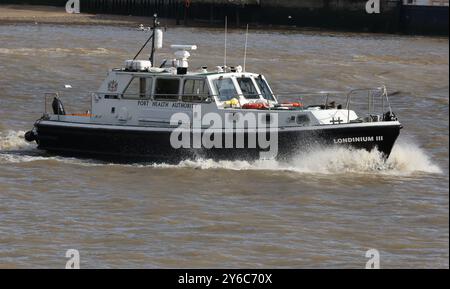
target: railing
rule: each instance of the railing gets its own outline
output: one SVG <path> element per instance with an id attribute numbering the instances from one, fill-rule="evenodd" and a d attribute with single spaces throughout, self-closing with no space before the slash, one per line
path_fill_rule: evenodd
<path id="1" fill-rule="evenodd" d="M 48 98 L 54 99 L 55 98 L 59 98 L 59 93 L 53 92 L 55 93 L 45 93 L 44 96 L 44 115 L 48 115 L 48 110 L 47 110 L 49 102 L 48 103 Z M 50 103 L 51 105 L 51 102 Z"/>
<path id="2" fill-rule="evenodd" d="M 206 93 L 207 94 L 181 94 L 183 95 L 177 94 L 153 94 L 152 96 L 143 94 L 125 94 L 115 95 L 119 98 L 126 100 L 140 100 L 163 101 L 170 101 L 174 102 L 178 101 L 198 103 L 208 103 L 212 102 L 214 95 Z"/>
<path id="3" fill-rule="evenodd" d="M 381 113 L 385 112 L 386 105 L 388 105 L 390 111 L 392 111 L 385 86 L 379 88 L 372 88 L 354 89 L 349 92 L 337 91 L 304 92 L 275 94 L 271 95 L 275 100 L 281 103 L 286 99 L 290 101 L 297 101 L 303 103 L 307 100 L 312 105 L 304 105 L 303 108 L 307 108 L 315 106 L 325 109 L 338 108 L 349 110 L 353 107 L 353 98 L 358 97 L 358 100 L 364 94 L 367 100 L 366 106 L 367 110 L 367 115 L 374 114 L 376 105 L 376 99 L 379 98 L 380 102 Z M 151 96 L 143 94 L 122 94 L 114 95 L 114 98 L 120 98 L 126 100 L 140 100 L 163 101 L 171 101 L 176 102 L 178 101 L 200 103 L 208 103 L 213 101 L 214 97 L 220 98 L 220 96 L 207 93 L 203 94 L 155 94 Z M 239 100 L 245 98 L 249 101 L 266 101 L 269 105 L 272 101 L 264 98 L 264 94 L 237 94 L 221 100 L 225 102 L 235 98 Z M 338 104 L 340 100 L 342 103 Z"/>
<path id="4" fill-rule="evenodd" d="M 60 116 L 62 115 L 62 111 L 59 111 L 59 105 L 58 108 L 58 113 L 55 113 L 53 109 L 53 99 L 57 98 L 55 99 L 61 100 L 60 94 L 57 92 L 53 92 L 49 93 L 44 93 L 44 111 L 43 118 L 49 119 L 47 118 L 51 117 L 49 115 L 49 107 L 50 105 L 50 110 L 54 116 L 55 115 L 56 115 L 58 120 L 60 120 Z M 92 111 L 92 100 L 90 103 L 90 109 L 85 113 L 82 114 L 84 115 L 89 115 Z M 92 99 L 93 98 L 99 94 L 93 93 L 91 95 Z"/>
<path id="5" fill-rule="evenodd" d="M 51 93 L 45 93 L 44 96 L 44 113 L 43 118 L 45 119 L 49 119 L 48 106 L 52 104 L 52 100 L 55 98 L 59 99 L 59 93 L 55 92 Z M 58 113 L 57 118 L 58 116 L 58 120 L 60 120 L 60 116 Z M 52 107 L 50 110 L 50 112 L 51 110 L 54 115 Z M 50 102 L 48 101 L 49 97 L 51 99 Z"/>
<path id="6" fill-rule="evenodd" d="M 347 98 L 346 108 L 349 112 L 348 119 L 350 118 L 350 113 L 352 98 L 358 93 L 367 93 L 367 111 L 368 121 L 380 121 L 380 119 L 376 119 L 372 118 L 381 116 L 382 118 L 385 113 L 385 108 L 387 104 L 389 109 L 389 113 L 392 114 L 392 108 L 389 99 L 387 88 L 384 86 L 379 88 L 374 88 L 356 89 L 352 90 L 348 93 Z M 379 108 L 381 108 L 381 111 L 376 112 L 377 100 L 379 101 Z"/>
<path id="7" fill-rule="evenodd" d="M 333 101 L 329 101 L 332 99 L 338 98 L 339 94 L 344 94 L 343 92 L 333 91 L 322 91 L 318 92 L 309 92 L 287 93 L 283 93 L 274 95 L 279 102 L 284 102 L 285 100 L 290 101 L 297 101 L 303 103 L 309 102 L 312 104 L 307 106 L 303 106 L 304 108 L 309 107 L 315 106 L 324 108 L 330 108 Z M 318 97 L 321 100 L 317 100 Z"/>
<path id="8" fill-rule="evenodd" d="M 347 122 L 350 122 L 350 111 L 354 108 L 363 110 L 365 105 L 367 121 L 376 121 L 380 116 L 382 117 L 387 111 L 392 114 L 392 110 L 388 94 L 386 87 L 385 86 L 377 88 L 369 88 L 355 89 L 348 92 L 338 91 L 305 92 L 295 93 L 285 93 L 276 95 L 277 100 L 281 102 L 285 99 L 292 101 L 299 101 L 305 104 L 305 100 L 309 99 L 312 105 L 304 105 L 303 108 L 305 109 L 313 107 L 319 107 L 323 109 L 343 109 L 348 110 Z M 360 99 L 363 97 L 367 100 L 365 103 L 355 102 L 355 98 Z M 344 104 L 339 104 L 339 102 L 346 103 Z"/>
<path id="9" fill-rule="evenodd" d="M 348 92 L 336 91 L 304 92 L 275 94 L 271 95 L 277 103 L 282 103 L 286 100 L 291 102 L 296 101 L 304 105 L 297 109 L 306 109 L 314 107 L 318 107 L 322 109 L 343 109 L 348 110 L 348 117 L 347 122 L 350 122 L 350 111 L 354 106 L 357 110 L 367 108 L 366 121 L 379 121 L 386 112 L 386 107 L 392 115 L 392 110 L 386 87 L 377 88 L 371 88 L 355 89 Z M 212 103 L 217 95 L 206 93 L 204 94 L 154 94 L 153 96 L 142 94 L 118 94 L 104 95 L 103 98 L 115 99 L 153 101 L 183 102 L 192 103 Z M 263 98 L 268 95 L 256 94 L 247 95 L 237 94 L 226 100 L 229 101 L 235 98 L 239 100 L 247 96 L 247 100 L 252 101 L 266 101 L 268 105 L 268 109 L 276 109 L 270 105 L 273 101 Z M 48 116 L 48 98 L 59 98 L 59 93 L 45 93 L 45 115 Z M 363 105 L 354 101 L 354 99 L 361 99 L 361 95 L 368 101 Z M 93 93 L 92 96 L 97 102 L 100 98 L 98 94 Z M 308 100 L 310 106 L 304 103 Z M 240 101 L 237 106 L 241 107 Z"/>

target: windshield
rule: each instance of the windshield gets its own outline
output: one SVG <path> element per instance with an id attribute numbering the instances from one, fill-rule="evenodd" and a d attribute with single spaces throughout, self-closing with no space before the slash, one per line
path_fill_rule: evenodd
<path id="1" fill-rule="evenodd" d="M 215 87 L 216 87 L 220 101 L 227 101 L 237 97 L 237 92 L 233 82 L 232 79 L 228 78 L 221 78 L 223 79 L 218 79 L 213 82 Z"/>
<path id="2" fill-rule="evenodd" d="M 272 93 L 271 92 L 269 87 L 264 79 L 260 76 L 259 77 L 255 79 L 258 86 L 264 99 L 271 101 L 275 101 L 275 100 Z"/>
<path id="3" fill-rule="evenodd" d="M 251 78 L 245 77 L 241 77 L 243 78 L 237 78 L 238 83 L 241 89 L 243 96 L 248 99 L 259 99 L 260 97 L 258 92 L 255 87 Z"/>

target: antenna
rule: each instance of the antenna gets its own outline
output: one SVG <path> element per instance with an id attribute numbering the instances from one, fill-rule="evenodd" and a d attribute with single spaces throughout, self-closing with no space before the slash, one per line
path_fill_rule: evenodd
<path id="1" fill-rule="evenodd" d="M 247 24 L 246 31 L 245 44 L 244 55 L 243 72 L 246 72 L 246 66 L 247 54 L 248 40 L 249 28 L 249 24 Z"/>
<path id="2" fill-rule="evenodd" d="M 226 15 L 225 17 L 225 41 L 224 58 L 224 69 L 226 72 L 227 62 L 227 41 L 228 25 L 228 20 Z"/>

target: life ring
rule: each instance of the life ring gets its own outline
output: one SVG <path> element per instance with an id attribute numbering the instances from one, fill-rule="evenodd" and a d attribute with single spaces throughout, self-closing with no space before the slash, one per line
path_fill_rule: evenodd
<path id="1" fill-rule="evenodd" d="M 302 108 L 303 106 L 303 104 L 299 102 L 292 102 L 290 103 L 283 103 L 278 106 L 282 107 L 297 108 Z"/>
<path id="2" fill-rule="evenodd" d="M 242 106 L 243 109 L 254 109 L 259 110 L 268 109 L 269 107 L 267 103 L 247 103 Z"/>

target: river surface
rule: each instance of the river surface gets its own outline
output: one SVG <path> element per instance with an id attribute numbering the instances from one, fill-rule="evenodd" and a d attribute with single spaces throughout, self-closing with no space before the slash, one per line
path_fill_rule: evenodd
<path id="1" fill-rule="evenodd" d="M 387 35 L 274 31 L 250 31 L 247 70 L 265 74 L 277 92 L 337 90 L 385 85 L 392 91 L 391 102 L 404 127 L 390 159 L 385 163 L 378 153 L 340 149 L 319 149 L 298 155 L 290 161 L 222 162 L 201 159 L 185 161 L 177 165 L 151 164 L 122 165 L 83 159 L 48 156 L 24 141 L 23 134 L 44 111 L 44 92 L 61 91 L 68 112 L 83 112 L 90 108 L 89 93 L 96 90 L 110 68 L 122 66 L 123 60 L 132 58 L 148 35 L 132 27 L 25 25 L 0 25 L 0 268 L 65 268 L 67 249 L 79 249 L 82 268 L 232 268 L 364 268 L 368 260 L 365 256 L 367 250 L 376 249 L 380 252 L 382 268 L 449 268 L 449 39 Z M 191 67 L 223 65 L 223 34 L 221 30 L 201 28 L 170 28 L 165 35 L 165 48 L 158 54 L 158 60 L 172 56 L 168 44 L 197 44 L 200 49 L 192 54 Z M 242 31 L 233 30 L 229 33 L 228 64 L 242 64 L 245 36 Z M 64 90 L 65 84 L 71 84 L 74 89 Z"/>

